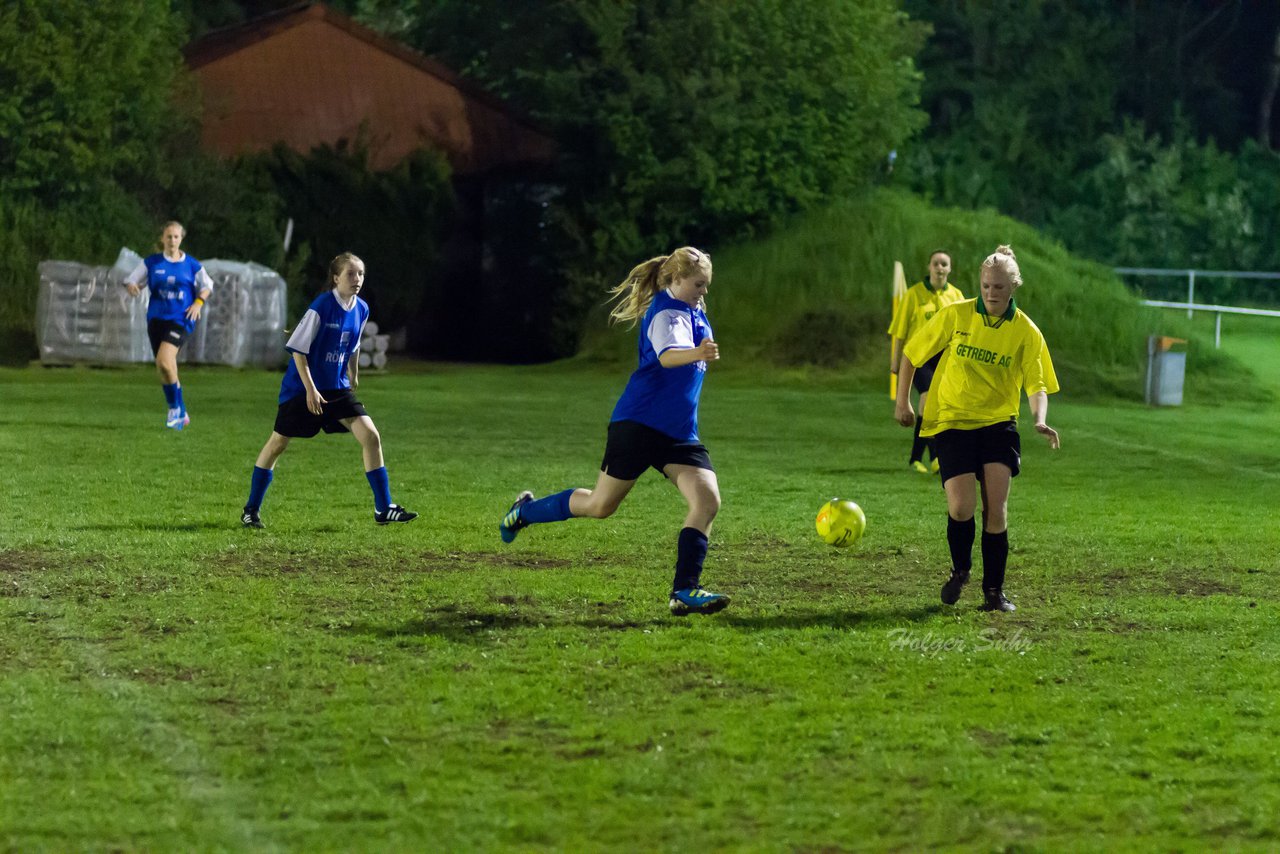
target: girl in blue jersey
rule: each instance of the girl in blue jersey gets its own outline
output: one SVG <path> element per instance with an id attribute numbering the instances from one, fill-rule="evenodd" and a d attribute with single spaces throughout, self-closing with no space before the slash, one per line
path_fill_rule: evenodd
<path id="1" fill-rule="evenodd" d="M 384 465 L 380 435 L 362 403 L 355 397 L 354 388 L 358 386 L 358 353 L 361 334 L 369 313 L 368 305 L 358 296 L 366 274 L 363 262 L 352 253 L 344 253 L 334 258 L 329 267 L 329 279 L 334 288 L 316 297 L 285 345 L 292 356 L 283 380 L 278 401 L 279 406 L 273 432 L 259 454 L 252 474 L 250 494 L 241 516 L 243 527 L 264 528 L 258 513 L 273 476 L 274 465 L 292 438 L 311 438 L 321 431 L 332 433 L 351 432 L 361 444 L 366 475 L 374 497 L 375 520 L 379 525 L 412 520 L 418 516 L 391 501 L 388 473 Z"/>
<path id="2" fill-rule="evenodd" d="M 614 410 L 609 427 L 604 457 L 594 489 L 570 488 L 534 501 L 531 491 L 521 493 L 498 525 L 502 541 L 509 543 L 529 524 L 561 521 L 575 517 L 607 518 L 614 513 L 642 473 L 652 466 L 678 487 L 689 508 L 678 538 L 676 569 L 668 606 L 674 615 L 717 613 L 729 604 L 729 596 L 702 589 L 700 579 L 712 524 L 720 506 L 718 482 L 707 451 L 698 437 L 697 413 L 700 393 L 707 364 L 720 358 L 704 308 L 704 298 L 713 273 L 709 255 L 689 246 L 639 264 L 611 293 L 619 300 L 609 320 L 640 323 L 639 362 Z"/>
<path id="3" fill-rule="evenodd" d="M 175 220 L 164 224 L 161 236 L 162 252 L 147 257 L 125 278 L 124 283 L 131 297 L 140 294 L 144 280 L 151 293 L 148 311 L 148 333 L 167 404 L 166 427 L 181 430 L 190 422 L 178 376 L 177 360 L 178 352 L 200 317 L 203 306 L 213 289 L 213 282 L 199 261 L 182 252 L 180 247 L 185 235 L 185 228 Z"/>

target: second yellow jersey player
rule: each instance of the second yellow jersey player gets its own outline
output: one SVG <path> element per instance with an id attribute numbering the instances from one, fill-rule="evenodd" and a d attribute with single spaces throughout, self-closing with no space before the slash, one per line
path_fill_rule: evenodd
<path id="1" fill-rule="evenodd" d="M 952 266 L 950 255 L 942 250 L 935 250 L 930 256 L 928 277 L 907 290 L 896 307 L 888 332 L 892 340 L 892 350 L 890 368 L 891 375 L 897 373 L 904 347 L 941 310 L 964 299 L 963 293 L 948 281 Z M 924 450 L 929 450 L 933 472 L 938 470 L 937 453 L 930 438 L 921 433 L 921 420 L 917 419 L 908 465 L 914 470 L 923 473 L 931 471 L 923 462 Z M 938 358 L 933 358 L 917 367 L 912 383 L 920 396 L 920 411 L 926 410 L 932 380 L 938 364 Z"/>

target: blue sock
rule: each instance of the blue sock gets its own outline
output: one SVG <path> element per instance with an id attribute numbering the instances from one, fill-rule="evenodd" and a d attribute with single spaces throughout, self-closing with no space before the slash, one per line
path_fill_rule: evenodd
<path id="1" fill-rule="evenodd" d="M 574 517 L 569 509 L 570 497 L 575 490 L 571 488 L 558 493 L 552 494 L 524 505 L 520 510 L 520 518 L 527 523 L 541 523 L 563 521 Z"/>
<path id="2" fill-rule="evenodd" d="M 178 393 L 179 386 L 175 383 L 173 384 L 164 384 L 162 387 L 167 404 L 169 408 L 178 408 L 179 392 Z"/>
<path id="3" fill-rule="evenodd" d="M 180 409 L 185 415 L 186 411 L 183 397 L 182 388 L 180 384 L 175 384 L 176 407 Z"/>
<path id="4" fill-rule="evenodd" d="M 698 587 L 705 557 L 708 549 L 708 537 L 698 529 L 686 526 L 680 532 L 678 540 L 678 553 L 675 576 L 673 582 L 673 591 Z"/>
<path id="5" fill-rule="evenodd" d="M 255 511 L 259 510 L 263 501 L 266 492 L 273 479 L 273 470 L 254 466 L 251 481 L 251 488 L 246 508 Z"/>
<path id="6" fill-rule="evenodd" d="M 376 512 L 381 513 L 386 511 L 392 502 L 389 485 L 389 478 L 387 470 L 384 466 L 377 469 L 366 472 L 366 476 L 373 492 Z"/>

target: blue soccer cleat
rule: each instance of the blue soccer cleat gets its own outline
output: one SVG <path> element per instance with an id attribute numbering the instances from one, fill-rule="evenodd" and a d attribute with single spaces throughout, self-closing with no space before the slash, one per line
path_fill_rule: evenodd
<path id="1" fill-rule="evenodd" d="M 724 594 L 714 593 L 699 587 L 692 587 L 672 592 L 669 602 L 669 607 L 672 614 L 676 616 L 686 616 L 693 613 L 697 613 L 707 615 L 716 613 L 727 607 L 730 603 L 730 597 Z"/>
<path id="2" fill-rule="evenodd" d="M 167 411 L 166 422 L 166 427 L 171 429 L 182 430 L 190 420 L 186 418 L 182 409 L 178 408 L 171 408 Z"/>
<path id="3" fill-rule="evenodd" d="M 520 508 L 534 500 L 532 492 L 526 490 L 518 496 L 500 522 L 498 527 L 501 539 L 505 543 L 512 543 L 520 529 L 529 525 L 520 517 Z"/>

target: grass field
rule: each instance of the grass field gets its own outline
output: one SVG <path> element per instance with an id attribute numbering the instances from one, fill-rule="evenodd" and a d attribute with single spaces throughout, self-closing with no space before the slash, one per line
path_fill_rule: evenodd
<path id="1" fill-rule="evenodd" d="M 546 492 L 593 481 L 607 419 L 626 372 L 577 363 L 530 368 L 413 365 L 367 379 L 360 391 L 383 434 L 395 498 L 424 516 L 409 526 L 375 527 L 356 442 L 345 436 L 295 443 L 279 464 L 258 532 L 236 526 L 253 459 L 271 427 L 278 374 L 211 369 L 183 371 L 193 424 L 182 434 L 162 429 L 163 401 L 150 369 L 0 370 L 4 513 L 0 548 L 0 846 L 14 850 L 913 850 L 932 845 L 985 850 L 1273 850 L 1280 845 L 1280 528 L 1272 520 L 1280 477 L 1275 403 L 1152 411 L 1136 404 L 1052 399 L 1049 419 L 1064 436 L 1060 453 L 1030 433 L 1011 502 L 1010 616 L 980 613 L 973 588 L 954 609 L 936 601 L 946 564 L 944 501 L 936 482 L 905 470 L 909 433 L 893 424 L 885 391 L 849 387 L 838 372 L 735 369 L 728 347 L 703 392 L 703 434 L 719 469 L 724 500 L 703 580 L 735 596 L 733 608 L 713 618 L 671 619 L 664 606 L 683 503 L 658 475 L 647 476 L 613 519 L 535 527 L 503 547 L 494 525 L 519 488 Z M 848 551 L 823 546 L 811 527 L 819 504 L 835 494 L 859 501 L 870 520 L 866 538 Z M 1225 337 L 1251 361 L 1280 365 L 1269 325 Z M 1280 389 L 1280 370 L 1259 373 Z"/>

